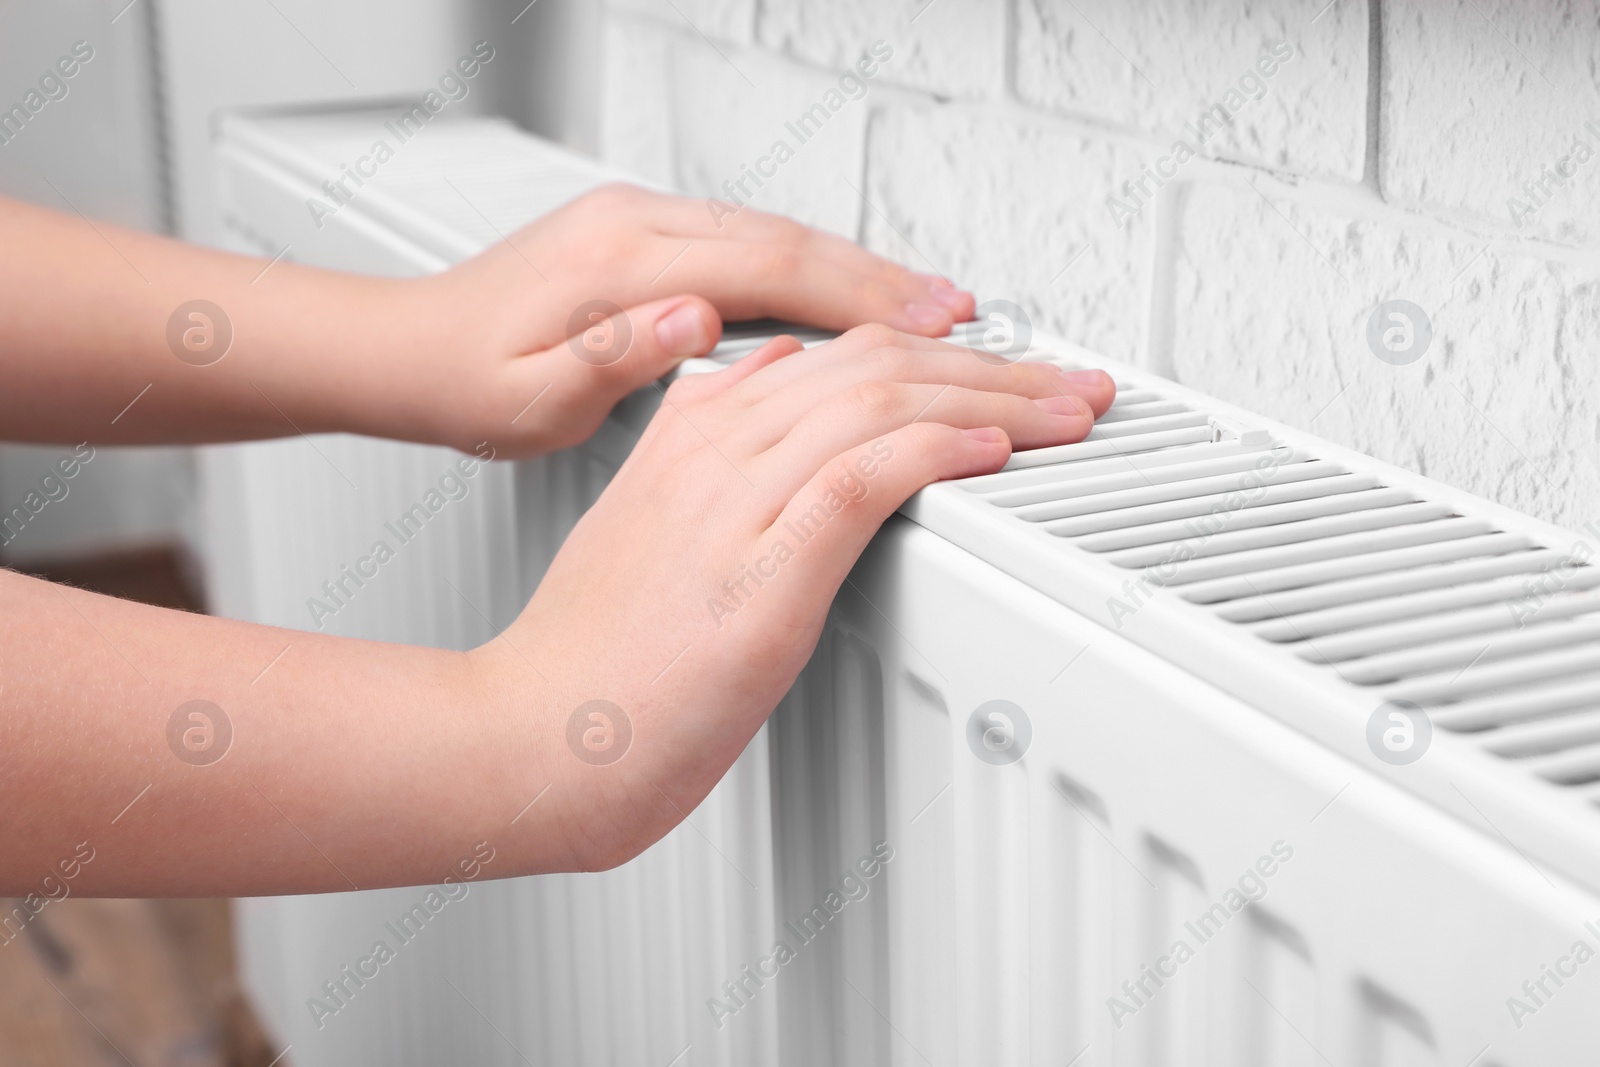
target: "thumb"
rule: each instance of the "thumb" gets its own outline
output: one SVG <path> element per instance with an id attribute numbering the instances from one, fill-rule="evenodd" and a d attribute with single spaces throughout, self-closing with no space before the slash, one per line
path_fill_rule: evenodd
<path id="1" fill-rule="evenodd" d="M 568 340 L 570 349 L 606 383 L 605 391 L 620 396 L 659 379 L 687 358 L 706 355 L 720 340 L 722 329 L 720 315 L 706 299 L 691 295 L 681 295 L 638 305 L 591 324 Z"/>

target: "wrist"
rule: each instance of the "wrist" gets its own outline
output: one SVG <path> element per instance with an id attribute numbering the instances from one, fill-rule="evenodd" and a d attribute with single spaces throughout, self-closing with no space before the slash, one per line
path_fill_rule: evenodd
<path id="1" fill-rule="evenodd" d="M 596 798 L 584 793 L 585 783 L 574 778 L 575 762 L 565 743 L 565 721 L 539 638 L 524 619 L 520 619 L 498 637 L 465 653 L 470 698 L 482 711 L 482 720 L 492 724 L 488 736 L 504 786 L 506 816 L 517 839 L 528 844 L 520 849 L 526 874 L 599 869 L 601 850 L 592 826 Z"/>
<path id="2" fill-rule="evenodd" d="M 442 275 L 413 278 L 359 279 L 358 291 L 347 294 L 342 319 L 349 327 L 338 349 L 357 378 L 337 393 L 345 403 L 338 417 L 342 431 L 471 451 L 483 438 L 464 416 L 474 409 L 469 394 L 470 377 L 476 369 L 465 350 L 471 343 Z"/>
<path id="3" fill-rule="evenodd" d="M 595 692 L 607 692 L 614 681 L 602 663 L 574 648 L 570 626 L 540 616 L 536 601 L 499 637 L 469 653 L 489 701 L 524 755 L 519 776 L 528 784 L 517 829 L 536 839 L 539 871 L 595 871 L 613 868 L 639 854 L 674 822 L 661 810 L 670 807 L 649 783 L 660 775 L 634 732 L 640 724 L 640 708 L 625 710 Z M 616 699 L 636 704 L 620 692 Z"/>

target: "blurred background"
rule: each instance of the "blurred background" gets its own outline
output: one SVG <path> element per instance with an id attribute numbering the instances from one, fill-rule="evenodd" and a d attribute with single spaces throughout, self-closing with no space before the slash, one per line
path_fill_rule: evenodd
<path id="1" fill-rule="evenodd" d="M 0 194 L 208 244 L 222 240 L 211 135 L 218 115 L 236 108 L 413 97 L 481 40 L 497 50 L 462 109 L 501 117 L 656 183 L 700 196 L 743 196 L 1025 308 L 1040 327 L 1312 432 L 1561 524 L 1587 524 L 1600 486 L 1600 226 L 1593 209 L 1600 182 L 1600 5 L 1478 0 L 1210 0 L 1122 6 L 1109 0 L 909 0 L 902 2 L 719 0 L 387 0 L 56 0 L 40 3 L 0 4 L 0 111 L 20 102 L 81 41 L 93 51 L 62 95 L 0 144 Z M 147 1062 L 270 1063 L 279 1051 L 254 1022 L 232 979 L 226 903 L 70 902 L 46 912 L 27 952 L 1 945 L 0 1048 L 35 1050 L 17 1062 L 98 1062 L 118 1035 Z M 70 487 L 0 548 L 4 565 L 194 611 L 208 605 L 195 457 L 188 448 L 102 448 Z M 747 174 L 875 41 L 890 55 L 769 178 Z M 1375 313 L 1395 300 L 1417 310 L 1429 359 L 1385 360 L 1368 338 Z M 0 509 L 37 484 L 61 449 L 0 445 Z M 50 991 L 55 982 L 78 983 L 80 1012 Z M 147 992 L 151 1005 L 131 1010 L 116 989 Z"/>

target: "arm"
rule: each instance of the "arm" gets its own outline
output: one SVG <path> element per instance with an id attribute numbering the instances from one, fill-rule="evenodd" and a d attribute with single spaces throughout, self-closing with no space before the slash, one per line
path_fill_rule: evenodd
<path id="1" fill-rule="evenodd" d="M 934 480 L 996 471 L 1019 448 L 1078 441 L 1112 401 L 1111 381 L 1098 371 L 1066 376 L 1042 364 L 991 365 L 958 348 L 872 325 L 810 351 L 780 339 L 729 369 L 676 382 L 629 460 L 568 540 L 524 613 L 500 638 L 464 654 L 299 633 L 145 607 L 0 573 L 0 893 L 28 894 L 84 841 L 95 851 L 73 882 L 73 893 L 191 895 L 329 891 L 438 881 L 485 841 L 496 851 L 487 876 L 610 867 L 636 855 L 696 807 L 775 707 L 814 648 L 832 598 L 874 531 L 913 491 Z M 202 767 L 178 757 L 167 732 L 175 709 L 196 698 L 215 702 L 234 730 L 226 756 Z M 568 739 L 574 714 L 602 699 L 632 738 L 615 761 L 588 757 Z M 725 588 L 757 560 L 771 579 L 735 598 Z M 791 533 L 803 521 L 815 531 L 802 542 Z"/>
<path id="2" fill-rule="evenodd" d="M 580 198 L 453 270 L 415 280 L 372 278 L 236 256 L 0 199 L 0 249 L 28 249 L 28 256 L 0 256 L 0 435 L 11 440 L 110 443 L 195 443 L 346 431 L 470 449 L 488 439 L 503 457 L 527 456 L 574 444 L 592 432 L 619 398 L 661 376 L 682 359 L 707 353 L 720 337 L 721 320 L 775 316 L 840 330 L 873 320 L 925 335 L 941 335 L 972 313 L 972 298 L 939 279 L 916 275 L 837 237 L 748 209 L 715 226 L 699 202 L 610 185 Z M 580 358 L 573 315 L 596 301 L 627 311 L 605 327 L 631 341 L 621 351 Z M 189 306 L 207 300 L 222 313 Z"/>

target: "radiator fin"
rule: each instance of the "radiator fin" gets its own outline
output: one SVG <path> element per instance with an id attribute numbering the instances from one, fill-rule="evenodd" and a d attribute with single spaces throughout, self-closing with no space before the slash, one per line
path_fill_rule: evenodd
<path id="1" fill-rule="evenodd" d="M 1444 730 L 1467 737 L 1552 784 L 1588 788 L 1600 781 L 1600 731 L 1594 719 L 1600 708 L 1600 572 L 1580 548 L 1545 543 L 1457 505 L 1265 434 L 1232 430 L 1223 411 L 1212 412 L 1151 380 L 1136 380 L 1081 443 L 1018 453 L 1001 472 L 957 483 L 974 497 L 1120 569 L 1137 572 L 1136 583 L 1177 597 L 1373 695 L 1374 706 L 1389 698 L 1414 701 Z M 1063 367 L 1079 366 L 1072 359 L 1045 356 Z M 969 332 L 960 329 L 950 340 L 967 343 Z"/>

